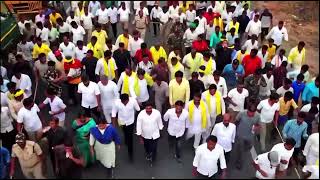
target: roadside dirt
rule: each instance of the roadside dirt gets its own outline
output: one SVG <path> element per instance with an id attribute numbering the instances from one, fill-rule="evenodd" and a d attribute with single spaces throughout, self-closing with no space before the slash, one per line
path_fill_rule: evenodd
<path id="1" fill-rule="evenodd" d="M 288 31 L 289 37 L 289 42 L 284 41 L 283 47 L 286 51 L 286 55 L 288 55 L 290 50 L 297 45 L 299 41 L 304 41 L 306 44 L 306 61 L 310 68 L 310 73 L 315 77 L 319 72 L 319 2 L 315 1 L 253 1 L 253 8 L 257 8 L 262 11 L 264 8 L 268 8 L 273 15 L 273 25 L 277 25 L 278 21 L 283 20 Z"/>

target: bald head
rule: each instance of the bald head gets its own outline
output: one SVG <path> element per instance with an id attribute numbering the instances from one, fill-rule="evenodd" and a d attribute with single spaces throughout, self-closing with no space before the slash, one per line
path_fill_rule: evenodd
<path id="1" fill-rule="evenodd" d="M 231 118 L 230 114 L 226 113 L 223 115 L 223 123 L 227 128 L 230 122 Z"/>

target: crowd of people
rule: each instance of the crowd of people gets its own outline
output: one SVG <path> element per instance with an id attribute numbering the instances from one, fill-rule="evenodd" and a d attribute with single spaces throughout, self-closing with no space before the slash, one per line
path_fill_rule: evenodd
<path id="1" fill-rule="evenodd" d="M 9 49 L 7 63 L 1 64 L 1 178 L 14 177 L 18 161 L 25 178 L 46 178 L 48 171 L 46 160 L 50 158 L 54 174 L 58 178 L 81 178 L 81 170 L 99 161 L 106 169 L 106 177 L 113 177 L 118 148 L 126 145 L 128 153 L 128 162 L 134 162 L 134 136 L 138 136 L 145 149 L 145 157 L 151 164 L 156 162 L 160 131 L 166 129 L 168 134 L 168 140 L 173 156 L 178 163 L 182 162 L 181 144 L 193 137 L 194 159 L 190 164 L 193 168 L 191 175 L 200 178 L 225 178 L 230 164 L 230 152 L 236 152 L 236 169 L 243 169 L 244 155 L 253 149 L 255 140 L 259 141 L 258 156 L 252 159 L 252 166 L 256 171 L 256 178 L 265 179 L 285 177 L 289 169 L 301 166 L 306 178 L 319 178 L 319 75 L 314 76 L 310 73 L 306 58 L 306 43 L 301 41 L 287 53 L 283 46 L 283 41 L 289 41 L 288 33 L 284 21 L 275 22 L 272 13 L 267 9 L 249 9 L 249 1 L 166 1 L 162 7 L 158 1 L 100 1 L 53 1 L 31 19 L 19 15 L 20 41 L 15 48 Z M 79 116 L 75 119 L 66 119 L 66 114 L 71 106 L 79 108 Z M 152 34 L 157 41 L 153 44 L 147 44 L 147 34 Z M 274 144 L 281 137 L 282 143 Z M 45 118 L 45 114 L 50 114 L 49 118 Z M 70 7 L 65 9 L 67 2 Z M 169 34 L 165 36 L 167 29 Z"/>

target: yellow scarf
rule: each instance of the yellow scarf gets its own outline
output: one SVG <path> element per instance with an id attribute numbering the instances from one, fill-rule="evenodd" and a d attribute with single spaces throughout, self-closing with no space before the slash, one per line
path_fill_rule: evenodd
<path id="1" fill-rule="evenodd" d="M 206 128 L 207 124 L 207 120 L 205 104 L 202 100 L 200 100 L 200 104 L 201 116 L 201 126 L 204 130 Z M 188 109 L 189 111 L 189 119 L 192 124 L 193 122 L 193 116 L 195 105 L 193 99 L 191 104 L 190 102 Z"/>
<path id="2" fill-rule="evenodd" d="M 123 92 L 121 92 L 129 95 L 130 95 L 129 88 L 129 76 L 125 73 L 124 75 L 123 84 L 123 90 L 122 88 Z M 130 77 L 133 76 L 135 76 L 135 72 L 132 72 L 131 76 Z"/>
<path id="3" fill-rule="evenodd" d="M 173 71 L 171 73 L 171 79 L 174 79 L 175 77 L 175 73 L 180 70 L 180 66 L 181 68 L 180 63 L 181 62 L 177 62 L 177 64 L 173 66 L 172 67 Z"/>
<path id="4" fill-rule="evenodd" d="M 213 23 L 215 26 L 219 26 L 220 27 L 220 31 L 222 32 L 224 28 L 223 27 L 223 23 L 222 18 L 219 17 L 218 19 L 216 18 L 214 18 Z"/>
<path id="5" fill-rule="evenodd" d="M 136 75 L 134 83 L 134 90 L 136 94 L 136 96 L 140 96 L 140 88 L 139 83 L 138 79 L 139 81 L 138 75 Z M 152 77 L 147 73 L 145 73 L 144 78 L 146 79 L 147 83 L 147 85 L 152 86 L 154 82 L 153 81 Z"/>
<path id="6" fill-rule="evenodd" d="M 124 44 L 124 48 L 127 49 L 128 49 L 128 43 L 129 39 L 127 38 L 122 34 L 120 36 L 120 42 L 123 42 Z"/>
<path id="7" fill-rule="evenodd" d="M 222 113 L 221 106 L 221 96 L 220 92 L 216 90 L 215 94 L 214 94 L 216 101 L 216 115 L 218 115 Z M 209 111 L 210 114 L 211 112 L 211 95 L 209 91 L 210 90 L 207 90 L 206 101 Z"/>
<path id="8" fill-rule="evenodd" d="M 103 59 L 103 63 L 104 71 L 106 76 L 109 76 L 109 68 L 108 64 L 105 59 Z M 114 63 L 110 60 L 112 59 L 109 59 L 110 69 L 111 67 L 111 74 L 113 80 L 115 77 Z"/>
<path id="9" fill-rule="evenodd" d="M 210 75 L 212 71 L 212 65 L 213 61 L 211 57 L 210 58 L 208 62 L 207 61 L 206 69 L 204 71 L 205 76 L 206 75 Z M 202 62 L 201 65 L 204 65 L 205 62 L 202 58 Z"/>

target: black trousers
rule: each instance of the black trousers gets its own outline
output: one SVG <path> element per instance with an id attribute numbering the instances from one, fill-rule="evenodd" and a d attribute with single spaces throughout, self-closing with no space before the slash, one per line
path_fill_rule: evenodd
<path id="1" fill-rule="evenodd" d="M 76 95 L 77 84 L 73 84 L 67 83 L 68 93 L 68 97 L 74 101 L 74 104 L 77 104 L 77 101 L 76 97 L 75 93 Z"/>
<path id="2" fill-rule="evenodd" d="M 160 26 L 159 21 L 160 23 L 159 19 L 154 19 L 151 21 L 155 22 L 153 24 L 154 33 L 155 37 L 157 34 L 157 30 L 161 31 L 160 30 Z"/>
<path id="3" fill-rule="evenodd" d="M 269 28 L 261 28 L 261 41 L 263 41 L 265 36 L 268 34 Z"/>
<path id="4" fill-rule="evenodd" d="M 12 147 L 15 143 L 16 130 L 14 128 L 12 131 L 4 133 L 1 133 L 0 138 L 2 141 L 2 146 L 6 148 L 9 152 L 11 155 Z"/>
<path id="5" fill-rule="evenodd" d="M 93 119 L 98 119 L 100 117 L 100 113 L 97 109 L 97 107 L 92 108 L 88 108 L 82 107 L 85 111 L 86 115 L 89 117 L 93 117 L 93 115 L 94 115 L 97 117 Z"/>
<path id="6" fill-rule="evenodd" d="M 175 154 L 177 158 L 180 158 L 181 156 L 181 137 L 176 138 L 175 136 L 168 135 L 169 148 L 172 149 L 173 145 L 175 148 Z"/>
<path id="7" fill-rule="evenodd" d="M 230 159 L 230 157 L 231 151 L 227 152 L 224 151 L 225 158 L 226 162 L 227 165 Z"/>
<path id="8" fill-rule="evenodd" d="M 237 152 L 237 158 L 236 163 L 241 167 L 243 163 L 243 157 L 245 157 L 245 153 L 249 153 L 249 152 L 253 145 L 253 139 L 251 140 L 238 137 L 236 137 L 235 147 L 234 151 Z"/>
<path id="9" fill-rule="evenodd" d="M 111 25 L 114 37 L 116 38 L 117 36 L 117 23 L 111 23 Z"/>
<path id="10" fill-rule="evenodd" d="M 152 158 L 152 161 L 155 161 L 156 159 L 157 149 L 157 145 L 158 139 L 145 139 L 144 137 L 144 146 L 146 154 L 146 155 L 148 158 Z"/>
<path id="11" fill-rule="evenodd" d="M 128 148 L 128 154 L 130 159 L 132 160 L 133 156 L 133 138 L 134 124 L 133 124 L 126 126 L 127 125 L 123 125 L 122 128 L 124 134 L 124 138 L 125 144 Z"/>

